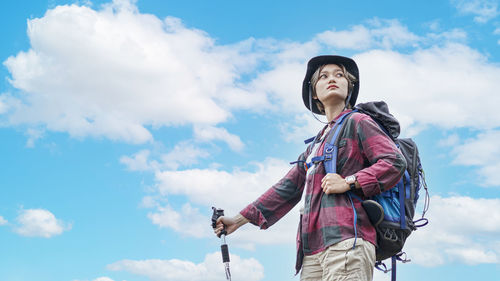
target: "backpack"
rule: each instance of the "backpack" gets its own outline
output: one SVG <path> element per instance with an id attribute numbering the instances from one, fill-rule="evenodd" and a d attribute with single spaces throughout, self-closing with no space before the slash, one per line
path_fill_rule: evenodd
<path id="1" fill-rule="evenodd" d="M 335 173 L 338 148 L 339 136 L 344 127 L 349 116 L 355 111 L 369 115 L 394 142 L 401 151 L 407 163 L 407 167 L 400 181 L 392 188 L 370 199 L 377 201 L 384 208 L 384 220 L 375 227 L 377 233 L 376 268 L 385 272 L 392 271 L 392 280 L 395 280 L 396 268 L 396 261 L 409 262 L 402 249 L 407 238 L 414 230 L 427 224 L 428 220 L 424 217 L 429 205 L 429 196 L 424 173 L 420 160 L 417 146 L 411 138 L 399 138 L 400 129 L 399 122 L 391 115 L 384 101 L 357 104 L 352 111 L 345 114 L 339 118 L 327 137 L 322 156 L 312 158 L 312 163 L 323 162 L 327 173 Z M 425 199 L 422 217 L 414 221 L 415 210 L 422 186 L 425 191 Z M 392 269 L 388 269 L 382 261 L 388 258 L 392 258 Z M 351 202 L 356 218 L 356 213 L 352 200 L 352 196 L 361 201 L 359 197 L 348 191 L 348 196 Z M 306 140 L 306 145 L 314 138 Z M 356 224 L 354 226 L 356 234 Z"/>

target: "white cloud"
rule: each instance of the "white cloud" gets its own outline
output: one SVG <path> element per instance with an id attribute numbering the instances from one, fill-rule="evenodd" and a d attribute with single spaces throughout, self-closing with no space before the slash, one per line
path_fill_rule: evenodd
<path id="1" fill-rule="evenodd" d="M 312 116 L 311 112 L 300 115 L 296 115 L 292 123 L 282 123 L 280 130 L 284 139 L 289 142 L 293 141 L 302 140 L 315 136 L 319 131 L 325 124 L 319 122 Z M 325 123 L 327 119 L 322 116 L 317 115 L 316 117 Z M 304 150 L 306 147 L 304 145 Z"/>
<path id="2" fill-rule="evenodd" d="M 353 26 L 350 30 L 332 31 L 326 31 L 317 35 L 315 39 L 322 43 L 335 48 L 359 50 L 364 50 L 372 48 L 387 48 L 389 49 L 394 47 L 411 46 L 419 42 L 421 38 L 408 30 L 406 26 L 402 25 L 398 20 L 392 20 L 374 19 L 368 22 L 369 27 L 362 25 Z"/>
<path id="3" fill-rule="evenodd" d="M 161 156 L 162 162 L 161 166 L 170 169 L 176 169 L 181 166 L 188 166 L 197 163 L 200 158 L 206 158 L 210 156 L 210 153 L 198 146 L 193 142 L 188 141 L 184 141 L 176 145 L 173 150 L 168 153 Z"/>
<path id="4" fill-rule="evenodd" d="M 207 254 L 203 262 L 197 264 L 190 261 L 174 259 L 168 260 L 124 260 L 116 262 L 107 266 L 109 270 L 118 271 L 126 271 L 136 275 L 145 276 L 153 281 L 198 281 L 221 280 L 225 279 L 224 266 L 221 261 L 221 252 L 216 252 L 211 254 Z M 232 254 L 230 256 L 231 275 L 233 280 L 251 281 L 260 280 L 264 277 L 264 270 L 262 265 L 254 258 L 244 259 Z"/>
<path id="5" fill-rule="evenodd" d="M 443 42 L 465 42 L 468 37 L 467 33 L 463 30 L 456 28 L 453 29 L 448 31 L 446 31 L 439 33 L 431 33 L 427 34 L 425 38 L 423 40 L 430 45 L 438 45 Z"/>
<path id="6" fill-rule="evenodd" d="M 6 113 L 8 109 L 8 106 L 5 100 L 6 100 L 6 96 L 2 95 L 0 95 L 0 115 Z"/>
<path id="7" fill-rule="evenodd" d="M 23 236 L 34 237 L 40 237 L 49 238 L 53 236 L 62 234 L 63 232 L 71 229 L 71 225 L 64 222 L 56 218 L 50 211 L 42 209 L 28 209 L 26 210 L 22 210 L 17 219 L 17 225 L 14 230 L 17 233 Z"/>
<path id="8" fill-rule="evenodd" d="M 49 11 L 41 18 L 28 20 L 28 34 L 32 48 L 9 58 L 4 62 L 12 77 L 10 81 L 13 86 L 23 91 L 22 104 L 6 104 L 13 108 L 8 117 L 10 124 L 40 124 L 53 131 L 64 131 L 76 137 L 99 136 L 135 143 L 143 143 L 152 139 L 152 134 L 145 126 L 155 127 L 188 124 L 215 124 L 225 121 L 231 114 L 224 104 L 225 98 L 221 93 L 232 93 L 230 99 L 236 99 L 242 92 L 233 84 L 252 62 L 239 54 L 238 45 L 231 50 L 224 46 L 218 46 L 204 31 L 186 28 L 177 18 L 167 18 L 163 21 L 152 15 L 140 14 L 133 3 L 128 1 L 115 1 L 101 10 L 96 11 L 84 6 L 59 6 Z M 252 95 L 245 93 L 244 101 L 247 108 L 262 102 L 261 96 L 254 101 Z"/>
<path id="9" fill-rule="evenodd" d="M 499 86 L 497 77 L 500 77 L 500 67 L 490 64 L 482 54 L 462 44 L 449 44 L 445 46 L 419 50 L 406 55 L 393 51 L 384 51 L 380 50 L 370 51 L 356 55 L 355 58 L 361 70 L 361 82 L 359 102 L 375 100 L 383 100 L 387 101 L 392 112 L 402 123 L 403 132 L 412 130 L 416 133 L 426 126 L 432 125 L 444 128 L 469 127 L 477 129 L 486 129 L 500 126 L 500 114 L 496 114 L 495 105 L 500 103 L 500 97 L 493 94 Z M 493 112 L 487 115 L 483 112 Z"/>
<path id="10" fill-rule="evenodd" d="M 261 73 L 251 82 L 250 87 L 252 90 L 258 93 L 265 93 L 269 95 L 269 98 L 272 102 L 272 107 L 268 109 L 268 113 L 273 111 L 290 112 L 303 112 L 304 108 L 300 92 L 301 94 L 302 81 L 304 73 L 304 62 L 305 58 L 299 62 L 294 59 L 287 57 L 285 61 L 281 61 L 268 71 Z M 284 49 L 286 50 L 281 50 L 285 53 L 290 50 Z M 285 47 L 295 48 L 295 46 L 290 46 Z"/>
<path id="11" fill-rule="evenodd" d="M 426 266 L 438 266 L 449 263 L 463 263 L 473 265 L 485 263 L 500 263 L 500 247 L 494 247 L 494 242 L 500 234 L 500 212 L 498 208 L 500 199 L 478 199 L 462 196 L 445 197 L 433 196 L 428 214 L 429 224 L 413 233 L 408 239 L 404 250 L 415 263 Z"/>
<path id="12" fill-rule="evenodd" d="M 99 277 L 99 278 L 92 280 L 95 281 L 114 281 L 114 280 L 108 277 Z"/>
<path id="13" fill-rule="evenodd" d="M 126 156 L 122 156 L 120 159 L 120 163 L 126 165 L 128 170 L 133 171 L 147 171 L 152 169 L 151 165 L 149 162 L 150 151 L 148 150 L 141 150 L 133 155 L 132 157 Z"/>
<path id="14" fill-rule="evenodd" d="M 478 166 L 478 173 L 482 179 L 476 182 L 484 186 L 500 186 L 500 164 L 497 159 L 500 159 L 500 149 L 498 145 L 500 142 L 500 131 L 496 130 L 491 130 L 479 134 L 474 138 L 468 139 L 463 143 L 456 145 L 452 152 L 454 158 L 452 163 L 461 165 L 472 166 Z"/>
<path id="15" fill-rule="evenodd" d="M 2 216 L 0 216 L 0 226 L 5 225 L 9 222 Z"/>
<path id="16" fill-rule="evenodd" d="M 98 277 L 98 278 L 91 280 L 94 281 L 114 281 L 114 280 L 108 277 Z M 72 280 L 75 281 L 85 281 L 83 280 Z"/>
<path id="17" fill-rule="evenodd" d="M 175 170 L 182 166 L 189 166 L 198 163 L 198 160 L 202 158 L 206 158 L 210 156 L 209 152 L 201 148 L 191 141 L 182 141 L 176 145 L 170 152 L 159 155 L 157 161 L 149 150 L 142 150 L 136 153 L 132 157 L 126 156 L 122 156 L 119 161 L 126 166 L 129 171 L 158 171 L 162 169 Z"/>
<path id="18" fill-rule="evenodd" d="M 457 156 L 454 161 L 454 163 L 466 165 L 478 165 L 483 164 L 486 162 L 496 162 L 496 161 L 500 155 L 500 148 L 497 146 L 500 141 L 500 131 L 494 131 L 490 131 L 480 134 L 475 138 L 466 140 L 465 143 L 455 148 L 455 152 Z"/>
<path id="19" fill-rule="evenodd" d="M 470 14 L 475 15 L 474 20 L 479 23 L 485 23 L 490 20 L 498 16 L 499 15 L 498 6 L 498 2 L 494 0 L 452 0 L 451 2 L 455 5 L 459 12 L 463 14 Z"/>
<path id="20" fill-rule="evenodd" d="M 231 149 L 236 151 L 240 151 L 243 149 L 244 145 L 240 138 L 238 136 L 231 134 L 224 128 L 219 128 L 211 126 L 204 126 L 202 127 L 198 126 L 194 128 L 194 135 L 197 140 L 207 141 L 218 140 L 226 142 Z"/>
<path id="21" fill-rule="evenodd" d="M 28 137 L 28 139 L 26 143 L 26 147 L 31 148 L 33 148 L 35 145 L 36 140 L 37 140 L 43 137 L 44 133 L 42 130 L 40 130 L 33 128 L 28 128 L 25 133 Z"/>
<path id="22" fill-rule="evenodd" d="M 177 232 L 186 235 L 199 238 L 203 237 L 207 237 L 214 231 L 210 231 L 209 224 L 209 217 L 201 215 L 198 209 L 193 207 L 188 203 L 182 206 L 181 212 L 177 212 L 169 206 L 157 206 L 157 212 L 147 214 L 149 219 L 150 218 L 153 223 L 158 225 L 161 227 L 171 228 Z"/>
<path id="23" fill-rule="evenodd" d="M 224 206 L 235 211 L 258 197 L 273 184 L 277 182 L 292 167 L 286 162 L 280 160 L 268 158 L 261 163 L 254 163 L 255 172 L 245 171 L 237 168 L 230 172 L 214 169 L 195 169 L 175 171 L 165 171 L 157 172 L 155 176 L 157 183 L 158 192 L 163 195 L 185 195 L 189 197 L 190 202 L 207 206 L 214 204 Z M 227 196 L 221 196 L 221 194 L 227 194 Z"/>
<path id="24" fill-rule="evenodd" d="M 441 140 L 438 143 L 439 146 L 446 147 L 453 147 L 459 144 L 460 140 L 460 136 L 457 134 L 452 134 Z"/>

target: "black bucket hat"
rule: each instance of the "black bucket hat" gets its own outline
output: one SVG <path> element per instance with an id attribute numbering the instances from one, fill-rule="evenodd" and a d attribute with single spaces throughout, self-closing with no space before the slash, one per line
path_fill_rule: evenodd
<path id="1" fill-rule="evenodd" d="M 349 103 L 353 108 L 356 102 L 358 96 L 359 88 L 359 71 L 355 61 L 349 58 L 341 56 L 326 55 L 322 56 L 318 56 L 313 58 L 308 62 L 306 74 L 303 82 L 302 93 L 303 100 L 305 105 L 308 110 L 312 109 L 313 113 L 325 115 L 323 112 L 322 114 L 316 105 L 316 103 L 312 103 L 312 108 L 309 104 L 310 98 L 310 80 L 317 68 L 323 65 L 330 64 L 343 65 L 349 73 L 356 77 L 356 80 L 349 99 Z"/>

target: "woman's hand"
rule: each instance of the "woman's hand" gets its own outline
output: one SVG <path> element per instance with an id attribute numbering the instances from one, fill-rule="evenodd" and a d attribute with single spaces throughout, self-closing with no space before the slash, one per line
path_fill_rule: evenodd
<path id="1" fill-rule="evenodd" d="M 345 179 L 340 176 L 339 174 L 333 173 L 328 173 L 323 177 L 321 186 L 323 190 L 326 194 L 337 194 L 347 192 L 350 188 Z"/>
<path id="2" fill-rule="evenodd" d="M 218 218 L 216 224 L 216 229 L 215 227 L 214 232 L 218 237 L 225 226 L 227 234 L 228 235 L 232 233 L 238 229 L 241 226 L 247 223 L 249 221 L 240 214 L 237 215 L 233 217 L 230 217 L 222 216 Z"/>

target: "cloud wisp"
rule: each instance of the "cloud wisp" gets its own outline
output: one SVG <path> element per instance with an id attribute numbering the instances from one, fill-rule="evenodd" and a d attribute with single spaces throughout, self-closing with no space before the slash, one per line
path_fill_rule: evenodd
<path id="1" fill-rule="evenodd" d="M 451 2 L 455 5 L 459 12 L 463 14 L 469 14 L 474 15 L 474 21 L 478 23 L 485 23 L 494 18 L 498 16 L 500 12 L 498 9 L 498 1 L 492 0 L 452 0 Z"/>
<path id="2" fill-rule="evenodd" d="M 0 226 L 5 225 L 9 222 L 2 216 L 0 216 Z"/>

